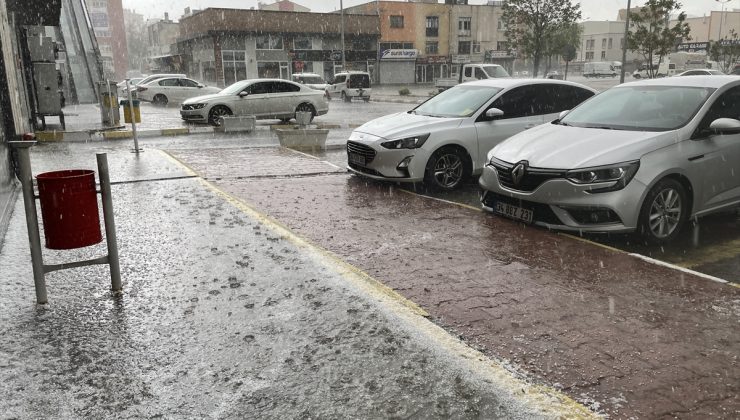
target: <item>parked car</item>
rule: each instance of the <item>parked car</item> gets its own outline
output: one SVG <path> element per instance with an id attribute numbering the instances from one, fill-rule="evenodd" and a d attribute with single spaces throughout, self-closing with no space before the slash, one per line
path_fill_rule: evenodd
<path id="1" fill-rule="evenodd" d="M 122 96 L 127 92 L 125 91 L 127 82 L 125 80 L 118 83 L 117 84 L 118 96 L 122 99 L 128 99 Z M 128 83 L 132 86 L 136 86 L 139 83 L 145 78 L 143 77 L 139 77 L 135 78 L 131 78 Z"/>
<path id="2" fill-rule="evenodd" d="M 295 117 L 295 113 L 299 111 L 312 112 L 312 117 L 328 113 L 328 103 L 323 93 L 294 82 L 278 79 L 251 79 L 237 82 L 227 87 L 218 93 L 191 98 L 184 101 L 180 112 L 183 120 L 198 122 L 206 122 L 216 125 L 220 125 L 220 117 L 231 115 L 253 115 L 259 119 L 278 119 L 287 121 Z"/>
<path id="3" fill-rule="evenodd" d="M 155 105 L 161 106 L 165 106 L 169 103 L 180 103 L 186 99 L 207 94 L 211 94 L 221 92 L 220 88 L 207 86 L 195 80 L 183 77 L 165 77 L 142 84 L 136 85 L 137 97 L 141 100 L 151 102 Z"/>
<path id="4" fill-rule="evenodd" d="M 637 232 L 650 242 L 663 243 L 676 237 L 688 220 L 740 205 L 740 78 L 732 76 L 699 76 L 638 81 L 616 86 L 589 100 L 560 119 L 514 136 L 492 149 L 480 180 L 484 210 L 554 229 L 579 232 Z"/>
<path id="5" fill-rule="evenodd" d="M 145 84 L 157 79 L 165 77 L 188 77 L 184 74 L 173 74 L 161 73 L 159 74 L 153 74 L 145 77 L 136 84 L 137 85 Z M 123 99 L 127 99 L 127 92 L 125 88 L 125 82 L 120 96 L 122 100 Z M 132 94 L 135 98 L 136 94 L 136 89 L 132 90 Z"/>
<path id="6" fill-rule="evenodd" d="M 368 102 L 372 93 L 370 75 L 366 72 L 350 71 L 352 72 L 344 72 L 335 74 L 334 79 L 328 83 L 325 92 L 327 99 L 331 100 L 334 97 L 338 97 L 347 102 L 351 101 L 354 98 L 360 98 Z"/>
<path id="7" fill-rule="evenodd" d="M 449 88 L 465 82 L 479 80 L 498 78 L 506 78 L 511 77 L 501 65 L 484 63 L 480 64 L 467 63 L 460 65 L 459 69 L 453 70 L 453 77 L 447 78 L 439 78 L 435 80 L 435 87 L 441 92 Z"/>
<path id="8" fill-rule="evenodd" d="M 548 79 L 550 79 L 563 80 L 564 76 L 565 75 L 561 74 L 557 71 L 551 71 L 547 73 L 545 78 Z"/>
<path id="9" fill-rule="evenodd" d="M 584 100 L 594 95 L 596 91 L 584 85 L 559 80 L 500 78 L 464 83 L 438 94 L 410 111 L 385 116 L 371 121 L 357 128 L 347 141 L 348 169 L 356 174 L 376 179 L 404 182 L 423 182 L 432 188 L 450 190 L 459 187 L 468 175 L 478 175 L 486 162 L 486 153 L 495 145 L 514 134 L 557 118 L 560 111 L 573 108 Z"/>
<path id="10" fill-rule="evenodd" d="M 292 76 L 292 80 L 297 83 L 305 85 L 312 89 L 319 90 L 323 92 L 326 90 L 327 84 L 326 82 L 320 75 L 312 73 L 294 73 Z"/>
<path id="11" fill-rule="evenodd" d="M 726 74 L 718 70 L 710 69 L 691 69 L 693 70 L 688 70 L 678 74 L 675 75 L 678 76 L 687 76 L 708 75 L 722 75 Z"/>

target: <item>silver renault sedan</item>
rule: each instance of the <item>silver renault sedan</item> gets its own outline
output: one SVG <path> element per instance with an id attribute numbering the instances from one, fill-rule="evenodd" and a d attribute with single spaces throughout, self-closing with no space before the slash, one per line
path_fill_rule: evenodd
<path id="1" fill-rule="evenodd" d="M 554 229 L 587 232 L 637 232 L 650 242 L 663 243 L 676 237 L 688 220 L 740 205 L 740 78 L 732 76 L 688 76 L 640 81 L 619 85 L 594 97 L 552 122 L 511 137 L 491 150 L 479 182 L 482 188 L 481 198 L 484 209 L 508 217 Z"/>

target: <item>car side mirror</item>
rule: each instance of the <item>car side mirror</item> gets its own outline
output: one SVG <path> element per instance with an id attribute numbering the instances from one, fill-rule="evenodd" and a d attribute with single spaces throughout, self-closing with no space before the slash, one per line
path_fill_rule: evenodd
<path id="1" fill-rule="evenodd" d="M 243 91 L 241 92 L 239 92 L 238 96 L 242 98 L 243 98 L 249 95 L 249 92 Z"/>
<path id="2" fill-rule="evenodd" d="M 497 108 L 489 108 L 485 113 L 485 117 L 486 115 L 487 119 L 492 120 L 497 119 L 504 116 L 504 112 L 501 110 Z"/>
<path id="3" fill-rule="evenodd" d="M 710 124 L 709 129 L 713 132 L 720 135 L 727 134 L 740 134 L 740 121 L 730 118 L 720 118 L 715 120 Z"/>
<path id="4" fill-rule="evenodd" d="M 570 111 L 571 110 L 565 110 L 559 113 L 558 119 L 560 120 L 566 116 Z"/>

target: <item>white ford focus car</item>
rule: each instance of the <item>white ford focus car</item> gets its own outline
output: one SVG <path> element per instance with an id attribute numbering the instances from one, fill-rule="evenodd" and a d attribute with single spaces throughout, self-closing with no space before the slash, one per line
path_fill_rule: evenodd
<path id="1" fill-rule="evenodd" d="M 278 119 L 287 121 L 295 117 L 295 113 L 300 111 L 311 112 L 313 116 L 322 115 L 328 113 L 328 104 L 323 92 L 290 81 L 279 79 L 253 79 L 236 82 L 216 94 L 201 96 L 189 99 L 183 102 L 180 113 L 183 120 L 198 122 L 207 122 L 218 126 L 221 117 L 232 115 L 252 115 L 260 119 Z"/>
<path id="2" fill-rule="evenodd" d="M 434 189 L 451 190 L 460 186 L 467 176 L 480 174 L 485 164 L 487 152 L 501 141 L 513 135 L 557 118 L 561 111 L 573 108 L 596 93 L 594 89 L 571 82 L 541 79 L 505 79 L 501 78 L 464 83 L 444 91 L 410 111 L 381 117 L 359 127 L 351 135 L 347 143 L 348 169 L 356 174 L 376 179 L 406 182 L 423 182 Z"/>
<path id="3" fill-rule="evenodd" d="M 514 136 L 500 144 L 489 153 L 488 162 L 480 178 L 483 208 L 498 214 L 555 229 L 582 232 L 639 232 L 648 242 L 661 243 L 674 239 L 688 220 L 740 205 L 740 78 L 733 76 L 694 76 L 657 79 L 628 83 L 611 88 L 568 113 L 563 118 Z"/>

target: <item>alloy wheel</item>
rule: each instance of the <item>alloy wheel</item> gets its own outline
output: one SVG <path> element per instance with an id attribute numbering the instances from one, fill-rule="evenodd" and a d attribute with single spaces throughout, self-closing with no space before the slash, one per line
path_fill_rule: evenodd
<path id="1" fill-rule="evenodd" d="M 433 172 L 435 180 L 441 187 L 449 189 L 453 188 L 462 180 L 464 167 L 462 159 L 457 154 L 445 153 L 438 158 L 434 167 Z"/>
<path id="2" fill-rule="evenodd" d="M 220 117 L 225 116 L 231 115 L 231 114 L 228 109 L 227 109 L 223 107 L 217 107 L 210 111 L 210 120 L 212 124 L 216 126 L 220 126 Z"/>
<path id="3" fill-rule="evenodd" d="M 668 188 L 659 192 L 655 197 L 651 205 L 648 220 L 649 227 L 653 235 L 657 238 L 661 239 L 670 236 L 676 229 L 680 222 L 682 214 L 682 203 L 680 195 L 674 188 Z"/>

